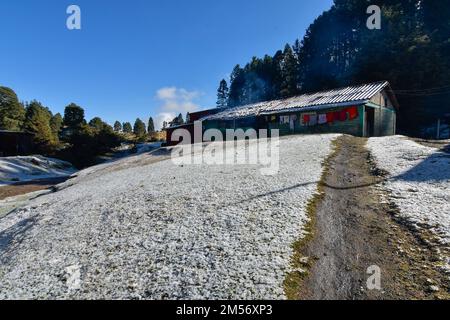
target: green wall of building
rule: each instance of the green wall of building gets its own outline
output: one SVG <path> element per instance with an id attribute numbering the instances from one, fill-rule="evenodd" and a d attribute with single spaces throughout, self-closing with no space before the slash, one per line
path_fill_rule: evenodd
<path id="1" fill-rule="evenodd" d="M 312 126 L 306 126 L 301 124 L 301 120 L 304 114 L 309 114 L 313 113 L 320 114 L 331 112 L 339 111 L 345 108 L 324 109 L 318 112 L 301 112 L 286 114 L 281 114 L 278 116 L 290 115 L 296 115 L 297 119 L 294 123 L 294 127 L 293 131 L 289 124 L 280 124 L 278 117 L 276 122 L 269 122 L 269 129 L 280 129 L 280 135 L 295 134 L 309 134 L 332 133 L 343 133 L 358 136 L 363 136 L 364 116 L 364 106 L 358 106 L 358 117 L 352 120 L 340 121 L 334 121 L 333 123 L 319 124 Z"/>
<path id="2" fill-rule="evenodd" d="M 358 115 L 354 120 L 339 121 L 337 120 L 332 123 L 320 124 L 312 126 L 302 125 L 301 120 L 304 114 L 321 114 L 339 111 L 349 107 L 324 109 L 319 111 L 286 113 L 282 113 L 272 116 L 264 116 L 243 118 L 234 120 L 208 120 L 203 122 L 203 130 L 214 129 L 219 129 L 225 137 L 226 129 L 242 129 L 245 131 L 249 129 L 279 129 L 280 135 L 299 134 L 341 133 L 357 136 L 362 136 L 366 135 L 366 122 L 365 110 L 374 110 L 374 127 L 373 136 L 385 136 L 395 134 L 396 118 L 395 110 L 378 106 L 370 102 L 369 105 L 357 105 Z M 280 121 L 280 116 L 291 116 L 294 115 L 298 118 L 294 122 L 293 129 L 289 123 L 282 124 Z"/>

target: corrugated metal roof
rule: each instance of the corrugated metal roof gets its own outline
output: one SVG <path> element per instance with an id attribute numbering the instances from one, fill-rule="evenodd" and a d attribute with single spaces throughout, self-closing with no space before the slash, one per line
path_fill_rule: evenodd
<path id="1" fill-rule="evenodd" d="M 287 99 L 264 102 L 232 108 L 214 115 L 208 116 L 201 120 L 226 120 L 261 115 L 265 115 L 284 112 L 285 111 L 289 112 L 293 111 L 321 109 L 327 107 L 336 107 L 346 105 L 350 103 L 361 104 L 365 103 L 369 100 L 376 94 L 390 85 L 387 81 L 373 83 L 347 87 L 296 96 Z"/>

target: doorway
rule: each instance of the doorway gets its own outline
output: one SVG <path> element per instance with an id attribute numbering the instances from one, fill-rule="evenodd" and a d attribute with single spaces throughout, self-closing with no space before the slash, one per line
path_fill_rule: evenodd
<path id="1" fill-rule="evenodd" d="M 365 135 L 367 137 L 373 137 L 374 135 L 374 126 L 375 110 L 374 108 L 368 107 L 366 105 L 365 112 L 365 126 L 366 130 Z"/>

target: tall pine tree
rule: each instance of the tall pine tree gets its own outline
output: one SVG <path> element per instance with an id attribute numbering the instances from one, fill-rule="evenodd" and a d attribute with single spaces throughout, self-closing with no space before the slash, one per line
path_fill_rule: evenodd
<path id="1" fill-rule="evenodd" d="M 122 128 L 123 126 L 123 132 L 126 133 L 131 133 L 133 132 L 133 128 L 130 122 L 124 122 Z"/>
<path id="2" fill-rule="evenodd" d="M 24 129 L 28 132 L 33 133 L 34 135 L 33 139 L 36 151 L 43 152 L 49 152 L 56 143 L 50 124 L 52 116 L 49 110 L 40 103 L 36 101 L 32 101 L 31 103 L 27 105 L 24 125 Z"/>
<path id="3" fill-rule="evenodd" d="M 298 67 L 297 65 L 298 61 L 295 56 L 294 52 L 289 44 L 286 44 L 283 54 L 282 75 L 282 81 L 280 91 L 280 96 L 283 98 L 291 97 L 297 94 L 298 76 Z"/>
<path id="4" fill-rule="evenodd" d="M 84 124 L 85 126 L 86 122 L 84 114 L 84 109 L 77 105 L 73 103 L 71 103 L 65 108 L 63 121 L 65 126 L 70 129 L 75 130 L 80 129 Z"/>
<path id="5" fill-rule="evenodd" d="M 141 119 L 137 118 L 134 125 L 133 129 L 133 133 L 139 138 L 141 138 L 145 136 L 146 134 L 146 129 L 145 124 Z"/>
<path id="6" fill-rule="evenodd" d="M 154 121 L 152 117 L 150 117 L 148 123 L 148 125 L 147 130 L 149 134 L 154 134 L 155 132 L 155 128 Z"/>
<path id="7" fill-rule="evenodd" d="M 241 69 L 240 65 L 236 65 L 231 75 L 230 80 L 230 88 L 229 92 L 228 105 L 229 107 L 233 107 L 241 105 L 243 100 L 244 100 L 243 94 L 243 90 L 245 83 L 244 73 L 242 67 Z"/>
<path id="8" fill-rule="evenodd" d="M 4 87 L 0 87 L 0 129 L 7 130 L 17 131 L 21 130 L 23 126 L 23 122 L 25 118 L 25 110 L 22 104 L 20 103 L 16 94 L 12 89 Z"/>
<path id="9" fill-rule="evenodd" d="M 119 121 L 115 121 L 113 128 L 113 130 L 117 133 L 121 132 L 122 130 L 122 125 Z"/>
<path id="10" fill-rule="evenodd" d="M 216 102 L 217 108 L 224 108 L 228 106 L 228 98 L 229 90 L 228 85 L 225 79 L 222 79 L 219 86 L 217 93 L 217 104 Z"/>

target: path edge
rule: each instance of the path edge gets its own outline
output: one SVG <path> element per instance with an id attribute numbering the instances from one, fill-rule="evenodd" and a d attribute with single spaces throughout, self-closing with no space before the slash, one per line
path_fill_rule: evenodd
<path id="1" fill-rule="evenodd" d="M 331 141 L 331 150 L 329 154 L 322 162 L 322 174 L 317 184 L 317 188 L 313 195 L 308 201 L 306 207 L 306 213 L 308 218 L 308 222 L 303 228 L 303 236 L 290 245 L 294 251 L 290 259 L 289 271 L 287 273 L 283 285 L 285 295 L 288 300 L 301 300 L 301 296 L 300 294 L 303 282 L 308 275 L 313 263 L 310 259 L 305 259 L 304 254 L 304 250 L 309 242 L 314 239 L 316 231 L 316 222 L 317 210 L 321 201 L 323 200 L 325 193 L 324 189 L 326 179 L 330 171 L 332 161 L 339 153 L 342 147 L 341 140 L 343 136 L 342 134 Z"/>

